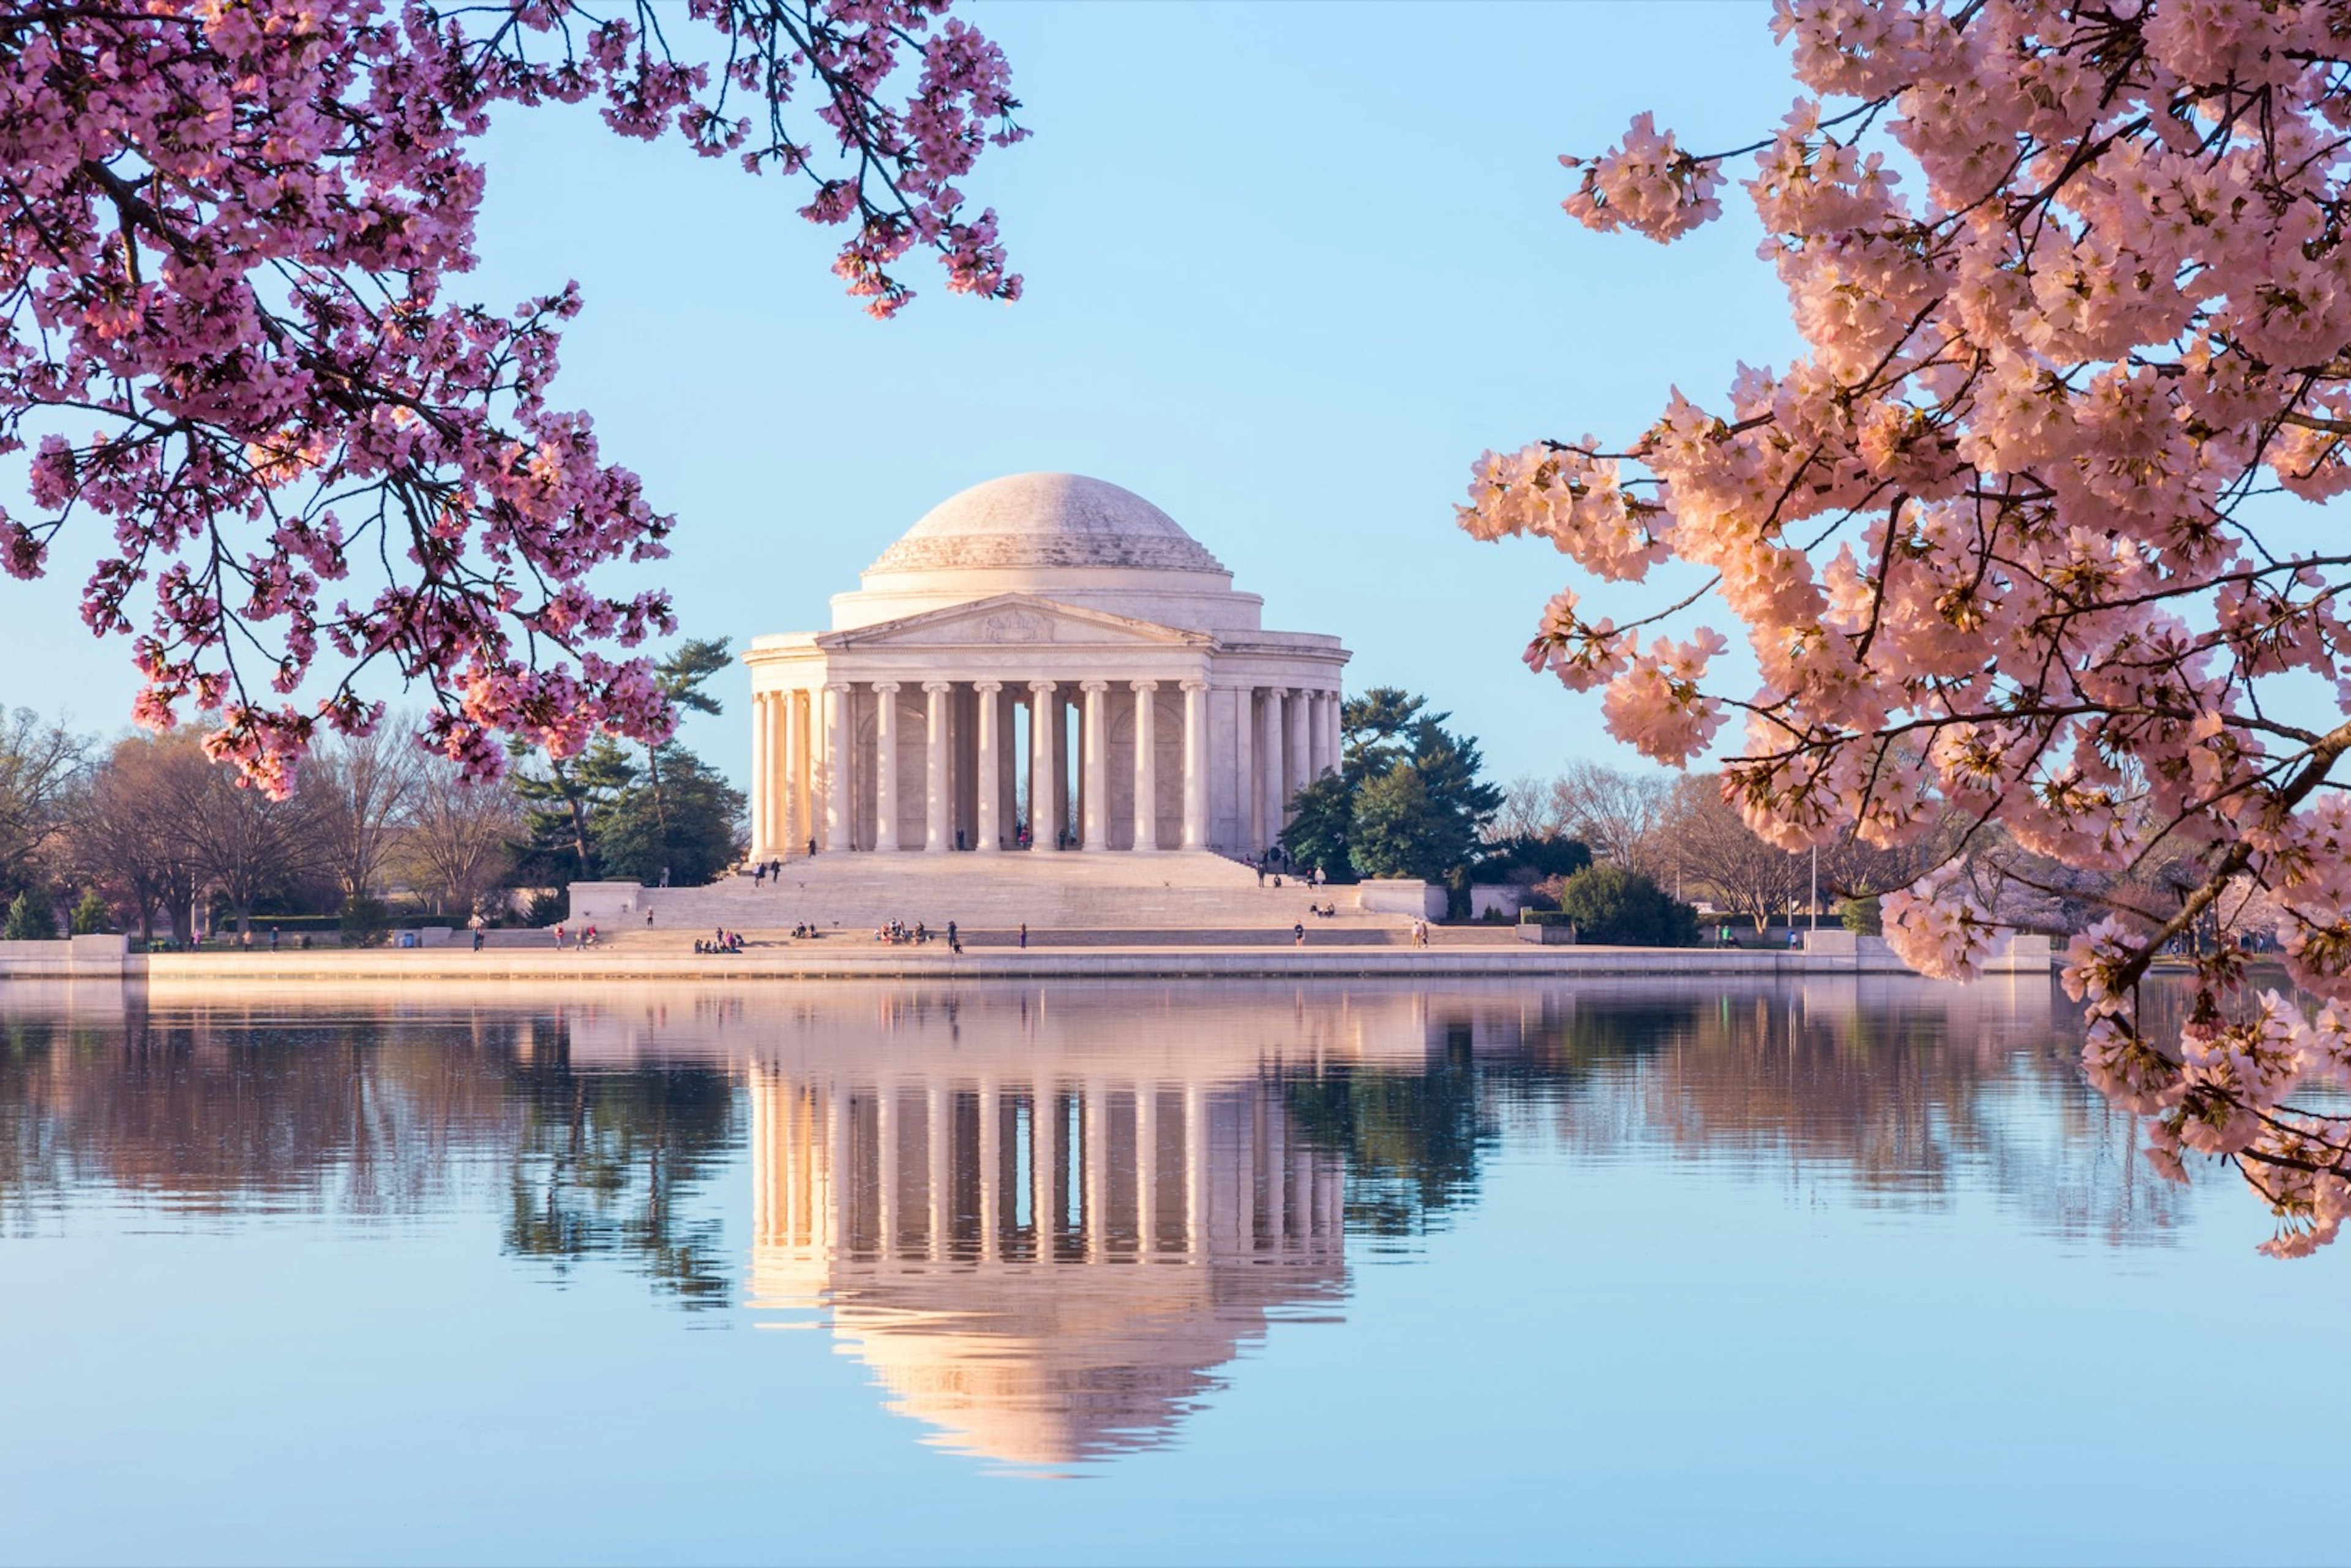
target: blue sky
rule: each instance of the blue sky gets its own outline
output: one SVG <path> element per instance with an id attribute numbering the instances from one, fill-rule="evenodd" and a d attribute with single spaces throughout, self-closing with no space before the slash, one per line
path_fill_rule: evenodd
<path id="1" fill-rule="evenodd" d="M 1703 148 L 1742 144 L 1775 122 L 1797 92 L 1760 4 L 1428 5 L 979 3 L 966 12 L 1007 48 L 1033 140 L 985 159 L 967 188 L 998 211 L 1029 295 L 1015 307 L 950 298 L 934 267 L 913 275 L 922 297 L 895 322 L 868 320 L 827 272 L 834 236 L 795 217 L 799 188 L 606 134 L 590 111 L 510 111 L 492 131 L 475 295 L 500 307 L 576 277 L 588 306 L 568 337 L 556 401 L 593 412 L 608 456 L 642 473 L 657 505 L 681 516 L 674 559 L 639 578 L 672 588 L 687 633 L 737 637 L 828 624 L 827 601 L 931 505 L 973 482 L 1022 469 L 1071 469 L 1123 484 L 1162 506 L 1266 600 L 1269 625 L 1340 633 L 1355 653 L 1349 686 L 1395 683 L 1426 694 L 1482 740 L 1496 776 L 1551 771 L 1575 755 L 1634 761 L 1600 731 L 1597 708 L 1516 661 L 1543 601 L 1573 570 L 1543 544 L 1476 545 L 1449 522 L 1478 452 L 1548 434 L 1628 436 L 1657 412 L 1671 384 L 1717 402 L 1738 361 L 1785 364 L 1797 345 L 1782 294 L 1742 212 L 1673 248 L 1582 232 L 1557 209 L 1571 180 L 1556 155 L 1603 149 L 1644 108 Z M 69 709 L 80 728 L 110 733 L 124 723 L 133 685 L 123 643 L 92 646 L 75 615 L 82 558 L 61 542 L 59 571 L 40 586 L 0 585 L 0 704 Z M 739 778 L 749 752 L 737 700 L 724 718 L 693 720 L 686 738 Z M 1649 590 L 1602 590 L 1602 612 L 1649 604 Z"/>

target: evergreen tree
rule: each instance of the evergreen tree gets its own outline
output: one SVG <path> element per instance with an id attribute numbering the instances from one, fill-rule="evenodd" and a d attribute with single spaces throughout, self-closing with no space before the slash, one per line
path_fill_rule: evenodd
<path id="1" fill-rule="evenodd" d="M 716 878 L 737 854 L 737 825 L 746 811 L 746 798 L 689 750 L 671 745 L 657 748 L 667 782 L 658 789 L 650 782 L 620 793 L 599 817 L 598 840 L 601 875 L 657 883 L 665 873 L 675 883 L 696 886 Z"/>
<path id="2" fill-rule="evenodd" d="M 601 816 L 634 787 L 638 771 L 621 747 L 608 737 L 599 737 L 586 750 L 569 758 L 541 758 L 537 768 L 516 768 L 511 776 L 515 792 L 524 808 L 526 837 L 517 849 L 517 874 L 525 883 L 599 880 L 605 875 L 597 844 Z"/>
<path id="3" fill-rule="evenodd" d="M 723 705 L 703 688 L 717 674 L 731 667 L 730 638 L 712 639 L 689 639 L 655 664 L 655 683 L 675 708 L 716 716 L 723 711 Z M 663 772 L 664 764 L 674 745 L 674 741 L 645 747 L 653 814 L 664 834 L 668 831 L 668 809 Z"/>
<path id="4" fill-rule="evenodd" d="M 1282 835 L 1282 841 L 1297 865 L 1321 868 L 1328 878 L 1343 883 L 1356 880 L 1353 852 L 1356 789 L 1339 772 L 1314 780 L 1293 799 L 1293 820 Z"/>
<path id="5" fill-rule="evenodd" d="M 86 889 L 71 913 L 70 928 L 73 935 L 108 934 L 113 927 L 113 914 L 107 903 L 96 888 Z"/>
<path id="6" fill-rule="evenodd" d="M 0 940 L 26 941 L 55 939 L 57 933 L 54 915 L 47 897 L 28 889 L 19 893 L 8 907 L 4 923 L 0 923 Z"/>
<path id="7" fill-rule="evenodd" d="M 1357 875 L 1442 881 L 1459 878 L 1477 855 L 1482 829 L 1502 802 L 1501 791 L 1479 780 L 1481 759 L 1477 743 L 1445 727 L 1449 713 L 1427 713 L 1426 699 L 1393 687 L 1375 687 L 1343 704 L 1340 770 L 1301 791 L 1282 841 L 1296 861 L 1337 872 L 1342 863 Z"/>

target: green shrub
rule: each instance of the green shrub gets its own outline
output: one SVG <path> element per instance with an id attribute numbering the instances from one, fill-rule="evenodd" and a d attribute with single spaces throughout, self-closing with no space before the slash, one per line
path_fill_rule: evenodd
<path id="1" fill-rule="evenodd" d="M 71 913 L 70 928 L 73 935 L 92 935 L 110 932 L 113 925 L 112 911 L 95 888 L 86 890 Z"/>
<path id="2" fill-rule="evenodd" d="M 342 939 L 349 946 L 370 946 L 383 943 L 390 922 L 389 907 L 381 900 L 366 896 L 350 899 L 344 909 L 340 922 Z"/>
<path id="3" fill-rule="evenodd" d="M 1845 900 L 1840 907 L 1840 916 L 1844 928 L 1850 932 L 1876 936 L 1882 935 L 1882 922 L 1879 898 L 1875 894 L 1861 898 Z"/>
<path id="4" fill-rule="evenodd" d="M 1549 920 L 1574 925 L 1581 940 L 1605 945 L 1656 946 L 1689 946 L 1698 941 L 1696 913 L 1688 904 L 1674 900 L 1647 877 L 1614 865 L 1597 864 L 1567 877 L 1559 888 L 1560 913 Z"/>

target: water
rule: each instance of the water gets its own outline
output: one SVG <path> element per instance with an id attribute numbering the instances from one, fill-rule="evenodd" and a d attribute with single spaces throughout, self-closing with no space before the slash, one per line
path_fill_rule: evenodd
<path id="1" fill-rule="evenodd" d="M 2351 1346 L 2341 1255 L 2283 1265 L 2252 1255 L 2268 1221 L 2221 1174 L 2187 1192 L 2152 1179 L 2127 1124 L 2077 1082 L 2073 1016 L 2041 981 L 1720 985 L 758 987 L 248 995 L 0 992 L 0 1561 L 1887 1561 L 2342 1560 L 2335 1535 L 2247 1528 L 2282 1478 L 2274 1442 L 2231 1436 L 2248 1396 L 2290 1368 L 2323 1378 Z M 2295 1423 L 2283 1479 L 2308 1485 L 2351 1460 L 2341 1422 Z"/>

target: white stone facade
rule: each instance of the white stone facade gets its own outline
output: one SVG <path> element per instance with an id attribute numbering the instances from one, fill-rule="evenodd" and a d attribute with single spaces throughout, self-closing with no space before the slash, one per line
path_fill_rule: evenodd
<path id="1" fill-rule="evenodd" d="M 832 630 L 757 637 L 746 656 L 753 677 L 752 858 L 764 861 L 819 851 L 1009 852 L 1028 846 L 1097 852 L 1206 850 L 1252 855 L 1275 841 L 1294 793 L 1339 762 L 1341 676 L 1349 654 L 1334 636 L 1263 630 L 1259 597 L 1233 591 L 1230 573 L 1159 508 L 1116 486 L 1072 475 L 1029 474 L 987 481 L 936 507 L 861 575 L 861 590 L 834 597 Z"/>

